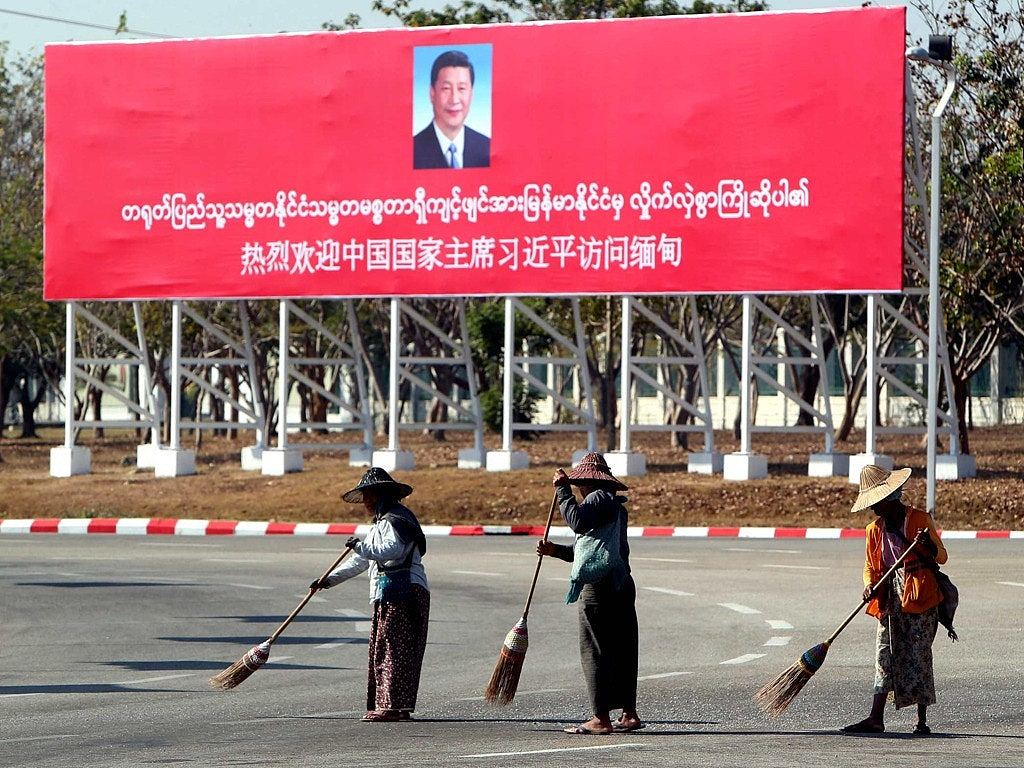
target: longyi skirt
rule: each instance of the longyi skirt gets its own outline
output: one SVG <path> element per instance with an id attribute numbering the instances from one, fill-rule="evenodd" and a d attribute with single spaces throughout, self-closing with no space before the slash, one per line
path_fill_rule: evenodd
<path id="1" fill-rule="evenodd" d="M 427 637 L 431 594 L 421 586 L 413 584 L 411 599 L 393 603 L 375 602 L 369 641 L 369 659 L 367 697 L 367 710 L 413 711 L 415 707 Z"/>

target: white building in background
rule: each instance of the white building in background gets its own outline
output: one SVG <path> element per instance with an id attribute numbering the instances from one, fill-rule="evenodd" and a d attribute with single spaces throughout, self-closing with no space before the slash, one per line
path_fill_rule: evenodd
<path id="1" fill-rule="evenodd" d="M 1006 424 L 1024 424 L 1024 350 L 1004 345 L 993 354 L 989 363 L 972 380 L 966 417 L 968 424 L 979 427 Z M 738 378 L 719 347 L 709 354 L 709 369 L 712 412 L 716 429 L 731 430 L 739 411 Z M 792 424 L 797 416 L 793 404 L 784 397 L 761 386 L 757 400 L 756 421 L 757 425 L 780 426 Z M 883 383 L 880 396 L 880 409 L 883 423 L 896 426 L 923 423 L 924 414 L 908 398 L 890 395 L 888 387 Z M 665 423 L 666 399 L 642 382 L 635 382 L 631 405 L 638 424 Z M 36 421 L 40 426 L 62 424 L 64 419 L 63 405 L 51 390 L 36 411 Z M 834 352 L 829 362 L 831 407 L 837 423 L 842 419 L 845 406 L 838 364 Z M 556 366 L 533 365 L 532 373 L 553 388 L 579 396 L 579 381 L 556 381 Z M 103 400 L 103 420 L 129 419 L 127 412 L 110 397 Z M 131 387 L 127 366 L 111 369 L 110 382 L 127 392 Z M 537 416 L 538 421 L 552 421 L 554 416 L 554 403 L 550 397 L 538 401 Z M 16 430 L 22 418 L 15 401 L 8 405 L 4 421 L 9 430 Z M 410 406 L 422 418 L 431 405 L 430 401 L 414 390 Z M 289 421 L 298 421 L 300 409 L 298 395 L 293 390 L 289 404 Z M 348 422 L 348 414 L 335 408 L 328 415 L 328 421 L 344 424 Z M 855 427 L 864 428 L 866 400 L 862 398 L 855 421 Z M 774 374 L 780 382 L 788 382 L 785 366 L 777 365 Z M 664 384 L 665 370 L 650 370 L 651 376 Z M 195 404 L 186 401 L 185 412 L 192 413 Z M 918 388 L 923 389 L 923 381 L 917 381 Z M 818 393 L 819 404 L 824 394 Z"/>

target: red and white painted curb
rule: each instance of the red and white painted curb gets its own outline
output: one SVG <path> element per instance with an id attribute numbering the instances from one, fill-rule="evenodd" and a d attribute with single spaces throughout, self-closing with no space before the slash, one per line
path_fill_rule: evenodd
<path id="1" fill-rule="evenodd" d="M 0 519 L 0 534 L 95 534 L 200 536 L 223 535 L 245 536 L 282 535 L 312 536 L 365 534 L 370 526 L 356 523 L 298 523 L 158 518 L 43 518 L 39 519 Z M 628 527 L 629 537 L 728 538 L 749 539 L 831 539 L 864 538 L 865 530 L 859 528 L 769 527 L 673 527 Z M 543 536 L 544 525 L 455 525 L 449 526 L 427 525 L 422 527 L 426 536 L 473 536 L 506 535 Z M 966 531 L 949 530 L 941 532 L 944 539 L 1024 539 L 1024 531 L 994 530 Z M 551 536 L 572 536 L 572 532 L 566 527 L 552 527 Z"/>

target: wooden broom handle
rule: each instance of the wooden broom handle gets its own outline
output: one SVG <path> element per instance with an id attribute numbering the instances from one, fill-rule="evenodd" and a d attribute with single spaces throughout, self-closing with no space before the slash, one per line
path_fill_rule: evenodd
<path id="1" fill-rule="evenodd" d="M 543 559 L 543 555 L 539 555 L 533 579 L 523 614 L 524 619 L 527 617 L 530 607 L 539 575 Z M 547 541 L 552 523 L 554 512 L 557 506 L 557 489 L 552 497 L 543 538 L 543 541 Z"/>
<path id="2" fill-rule="evenodd" d="M 267 640 L 266 642 L 272 644 L 288 626 L 311 599 L 317 590 L 311 588 L 308 593 L 291 613 Z M 334 562 L 323 574 L 318 581 L 323 579 L 330 575 L 353 550 L 347 546 L 342 553 Z"/>
<path id="3" fill-rule="evenodd" d="M 873 587 L 868 596 L 862 600 L 858 606 L 829 638 L 824 643 L 829 646 L 846 627 L 861 611 L 864 607 L 875 595 L 881 585 L 891 578 L 897 569 L 911 552 L 918 542 L 915 538 L 889 570 L 885 573 Z"/>

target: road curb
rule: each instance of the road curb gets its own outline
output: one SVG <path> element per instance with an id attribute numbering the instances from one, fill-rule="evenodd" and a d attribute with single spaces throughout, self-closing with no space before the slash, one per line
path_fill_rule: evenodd
<path id="1" fill-rule="evenodd" d="M 60 534 L 216 536 L 220 535 L 243 536 L 281 535 L 310 536 L 354 535 L 363 534 L 369 529 L 369 525 L 350 523 L 296 523 L 163 518 L 41 518 L 37 519 L 0 519 L 0 534 Z M 859 528 L 774 527 L 714 526 L 700 527 L 664 527 L 628 527 L 628 536 L 635 537 L 767 539 L 864 539 L 865 531 Z M 543 536 L 544 525 L 457 525 L 447 526 L 427 525 L 422 527 L 426 536 Z M 960 531 L 951 530 L 941 532 L 944 539 L 1024 539 L 1024 531 L 993 530 Z M 572 532 L 566 527 L 551 528 L 551 536 L 571 536 Z"/>

